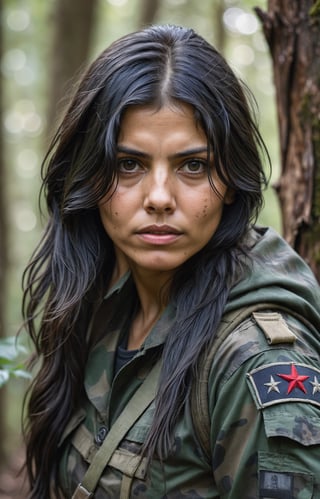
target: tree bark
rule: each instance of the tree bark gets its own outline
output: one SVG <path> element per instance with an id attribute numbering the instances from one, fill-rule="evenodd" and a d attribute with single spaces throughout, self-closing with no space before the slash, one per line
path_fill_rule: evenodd
<path id="1" fill-rule="evenodd" d="M 4 148 L 3 131 L 1 128 L 0 133 L 0 338 L 4 338 L 6 335 L 6 319 L 5 315 L 7 291 L 7 211 L 6 209 L 7 203 L 5 198 L 6 194 L 6 180 L 4 158 Z M 4 444 L 5 436 L 5 419 L 6 395 L 5 388 L 0 388 L 0 463 L 4 464 L 5 458 Z M 0 0 L 0 59 L 2 58 L 3 50 L 3 2 Z M 0 77 L 0 123 L 2 123 L 3 111 L 3 91 L 2 80 Z"/>
<path id="2" fill-rule="evenodd" d="M 280 138 L 281 162 L 281 175 L 276 187 L 280 202 L 283 222 L 283 234 L 285 238 L 307 262 L 320 281 L 320 118 L 320 1 L 306 0 L 268 0 L 268 12 L 263 12 L 257 8 L 256 12 L 262 23 L 265 36 L 272 56 Z"/>
<path id="3" fill-rule="evenodd" d="M 69 97 L 72 92 L 72 87 L 80 70 L 86 63 L 89 55 L 94 25 L 97 0 L 56 0 L 54 3 L 54 10 L 50 17 L 53 24 L 53 34 L 51 52 L 51 66 L 49 70 L 49 99 L 47 116 L 48 122 L 48 136 L 52 135 L 52 131 L 59 120 L 59 114 L 63 110 L 65 97 Z"/>
<path id="4" fill-rule="evenodd" d="M 156 15 L 161 3 L 160 0 L 143 0 L 141 1 L 140 10 L 140 17 L 139 26 L 143 28 L 155 22 Z"/>

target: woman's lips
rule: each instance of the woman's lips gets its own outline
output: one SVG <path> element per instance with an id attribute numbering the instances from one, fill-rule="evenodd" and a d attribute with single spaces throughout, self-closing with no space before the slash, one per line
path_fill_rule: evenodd
<path id="1" fill-rule="evenodd" d="M 137 231 L 137 236 L 145 242 L 151 244 L 158 245 L 162 245 L 169 244 L 174 242 L 182 236 L 182 232 L 171 226 L 165 225 L 150 225 L 143 228 Z"/>

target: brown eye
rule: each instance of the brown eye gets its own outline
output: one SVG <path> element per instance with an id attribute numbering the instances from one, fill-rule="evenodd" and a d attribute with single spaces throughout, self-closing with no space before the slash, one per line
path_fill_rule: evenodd
<path id="1" fill-rule="evenodd" d="M 139 164 L 136 160 L 132 159 L 120 159 L 118 162 L 118 168 L 121 173 L 130 173 L 139 171 L 141 168 Z"/>
<path id="2" fill-rule="evenodd" d="M 184 164 L 180 169 L 183 173 L 192 174 L 197 174 L 204 173 L 206 170 L 206 163 L 204 160 L 200 160 L 194 159 L 196 160 L 190 160 L 184 163 Z"/>

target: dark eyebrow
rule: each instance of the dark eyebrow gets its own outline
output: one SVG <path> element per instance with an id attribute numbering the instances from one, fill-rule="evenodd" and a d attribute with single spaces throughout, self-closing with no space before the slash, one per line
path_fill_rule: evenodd
<path id="1" fill-rule="evenodd" d="M 169 157 L 171 158 L 169 159 L 178 159 L 178 158 L 191 156 L 202 153 L 207 153 L 208 151 L 207 145 L 206 147 L 200 146 L 202 147 L 198 147 L 178 152 Z M 118 153 L 122 153 L 127 154 L 134 156 L 141 157 L 150 158 L 150 155 L 144 152 L 124 146 L 119 145 L 117 148 Z"/>
<path id="2" fill-rule="evenodd" d="M 135 156 L 139 157 L 150 158 L 150 155 L 141 151 L 131 148 L 129 148 L 125 146 L 119 146 L 118 144 L 117 148 L 117 152 L 127 154 L 131 156 Z"/>
<path id="3" fill-rule="evenodd" d="M 178 158 L 191 156 L 202 153 L 208 153 L 208 149 L 207 145 L 206 147 L 201 146 L 201 147 L 194 148 L 186 150 L 176 153 L 172 155 L 172 159 Z"/>

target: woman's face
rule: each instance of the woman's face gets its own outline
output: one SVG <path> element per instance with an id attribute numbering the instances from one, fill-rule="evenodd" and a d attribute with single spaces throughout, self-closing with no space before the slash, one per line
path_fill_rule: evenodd
<path id="1" fill-rule="evenodd" d="M 207 139 L 205 133 L 196 124 L 191 106 L 182 104 L 178 107 L 166 106 L 158 110 L 148 106 L 133 106 L 126 111 L 123 117 L 117 146 L 118 150 L 117 157 L 119 177 L 115 192 L 110 200 L 107 195 L 99 204 L 100 216 L 105 229 L 112 240 L 116 250 L 125 255 L 132 270 L 140 270 L 172 272 L 205 246 L 216 230 L 221 219 L 224 202 L 228 203 L 232 200 L 224 184 L 216 176 L 212 155 L 210 155 L 212 179 L 220 197 L 213 191 L 208 180 L 206 165 L 207 161 Z"/>

